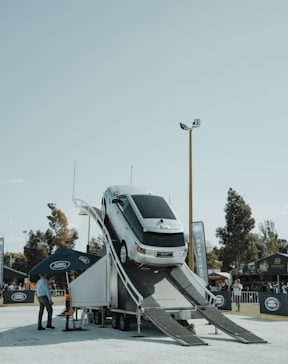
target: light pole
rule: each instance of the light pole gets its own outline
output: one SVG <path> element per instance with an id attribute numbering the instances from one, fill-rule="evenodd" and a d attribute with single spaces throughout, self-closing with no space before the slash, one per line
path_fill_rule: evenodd
<path id="1" fill-rule="evenodd" d="M 192 229 L 193 217 L 192 186 L 192 129 L 200 126 L 200 119 L 194 119 L 193 124 L 192 122 L 192 127 L 189 128 L 188 126 L 182 123 L 180 123 L 180 125 L 181 129 L 185 130 L 189 130 L 189 232 L 188 253 L 188 264 L 190 269 L 194 272 L 194 249 L 193 238 Z"/>
<path id="2" fill-rule="evenodd" d="M 23 233 L 25 237 L 25 246 L 27 242 L 27 231 L 25 230 L 24 229 Z"/>
<path id="3" fill-rule="evenodd" d="M 87 216 L 88 214 L 88 235 L 87 244 L 87 248 L 88 250 L 90 239 L 90 215 L 86 210 L 82 209 L 81 209 L 79 213 L 80 216 Z"/>

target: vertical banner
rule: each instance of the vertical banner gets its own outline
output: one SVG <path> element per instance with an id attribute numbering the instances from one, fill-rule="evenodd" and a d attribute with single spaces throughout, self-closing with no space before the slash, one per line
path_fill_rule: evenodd
<path id="1" fill-rule="evenodd" d="M 4 267 L 4 238 L 0 238 L 0 288 L 4 287 L 3 286 L 3 282 L 4 276 L 3 277 Z"/>
<path id="2" fill-rule="evenodd" d="M 206 244 L 204 230 L 204 225 L 202 221 L 198 222 L 193 222 L 192 225 L 193 238 L 194 248 L 194 252 L 196 263 L 197 269 L 196 271 L 198 276 L 204 280 L 207 284 L 207 286 L 209 282 L 208 279 L 207 258 L 206 251 Z"/>

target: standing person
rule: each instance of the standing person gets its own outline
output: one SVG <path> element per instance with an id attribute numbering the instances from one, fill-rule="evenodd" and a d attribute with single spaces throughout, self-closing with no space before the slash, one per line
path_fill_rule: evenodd
<path id="1" fill-rule="evenodd" d="M 42 320 L 44 309 L 45 308 L 46 308 L 48 316 L 47 321 L 47 328 L 53 329 L 55 328 L 52 324 L 52 319 L 53 307 L 52 309 L 53 302 L 51 299 L 51 294 L 49 286 L 49 283 L 47 279 L 47 275 L 45 274 L 40 274 L 40 279 L 37 281 L 36 286 L 36 293 L 38 298 L 39 304 L 38 326 L 38 330 L 45 330 L 45 329 L 42 325 Z"/>
<path id="2" fill-rule="evenodd" d="M 233 285 L 232 286 L 233 290 L 233 294 L 235 298 L 237 308 L 236 312 L 240 312 L 240 310 L 241 294 L 243 287 L 241 283 L 240 284 L 240 279 L 236 279 L 238 280 L 235 280 Z"/>

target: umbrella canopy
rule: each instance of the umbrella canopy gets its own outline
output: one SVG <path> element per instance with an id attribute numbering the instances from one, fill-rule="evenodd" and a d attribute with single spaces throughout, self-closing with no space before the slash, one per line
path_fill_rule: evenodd
<path id="1" fill-rule="evenodd" d="M 210 273 L 208 277 L 210 281 L 211 280 L 225 280 L 226 278 L 226 277 L 218 273 L 219 274 L 215 273 L 211 273 L 211 275 Z"/>
<path id="2" fill-rule="evenodd" d="M 91 254 L 85 253 L 75 250 L 64 248 L 57 250 L 56 252 L 40 262 L 35 266 L 28 272 L 29 275 L 50 274 L 54 274 L 59 273 L 66 272 L 74 270 L 81 270 L 86 269 L 95 263 L 100 257 Z"/>
<path id="3" fill-rule="evenodd" d="M 231 274 L 226 272 L 213 272 L 208 276 L 209 278 L 209 280 L 228 280 L 228 282 L 231 281 Z"/>

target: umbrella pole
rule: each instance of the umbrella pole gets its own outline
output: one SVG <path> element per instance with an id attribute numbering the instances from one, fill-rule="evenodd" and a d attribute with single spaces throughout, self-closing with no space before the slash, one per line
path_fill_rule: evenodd
<path id="1" fill-rule="evenodd" d="M 73 319 L 73 314 L 71 304 L 71 297 L 70 290 L 69 279 L 68 272 L 66 272 L 66 280 L 67 284 L 65 305 L 66 305 L 66 309 L 65 313 L 66 317 L 66 326 L 65 331 L 69 331 L 69 316 L 72 316 Z M 74 325 L 74 320 L 73 322 L 73 327 Z"/>

